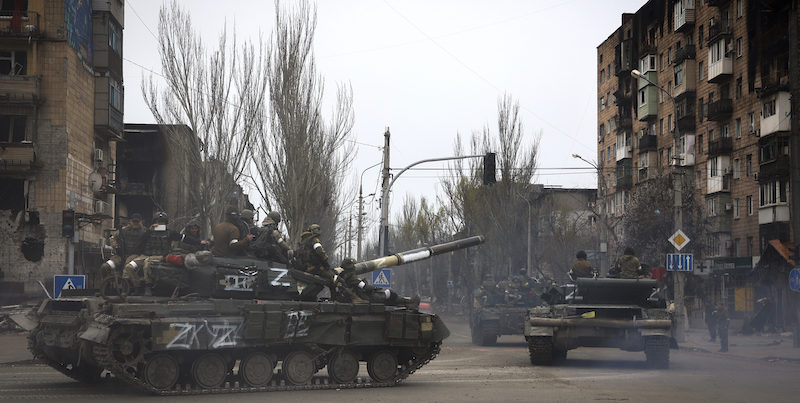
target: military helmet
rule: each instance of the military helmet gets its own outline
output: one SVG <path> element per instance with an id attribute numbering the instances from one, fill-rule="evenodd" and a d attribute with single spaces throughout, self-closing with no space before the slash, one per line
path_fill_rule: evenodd
<path id="1" fill-rule="evenodd" d="M 315 235 L 320 235 L 322 234 L 322 230 L 320 226 L 317 224 L 312 224 L 309 228 L 309 232 L 310 232 Z"/>
<path id="2" fill-rule="evenodd" d="M 587 258 L 587 254 L 585 251 L 581 250 L 576 253 L 576 258 L 581 259 L 585 259 Z"/>
<path id="3" fill-rule="evenodd" d="M 268 217 L 270 217 L 276 224 L 280 223 L 281 219 L 281 216 L 279 212 L 275 211 L 271 211 L 268 213 Z"/>
<path id="4" fill-rule="evenodd" d="M 188 222 L 185 228 L 188 229 L 194 226 L 197 226 L 199 230 L 200 228 L 201 230 L 201 226 L 199 221 L 197 220 L 192 220 Z"/>
<path id="5" fill-rule="evenodd" d="M 253 211 L 248 209 L 243 209 L 240 214 L 242 218 L 245 218 L 251 220 L 253 219 L 254 215 Z"/>
<path id="6" fill-rule="evenodd" d="M 525 268 L 520 268 L 519 270 L 519 274 L 524 275 L 528 272 L 527 271 Z"/>
<path id="7" fill-rule="evenodd" d="M 344 258 L 341 263 L 341 268 L 347 270 L 351 270 L 355 268 L 355 263 L 354 259 L 347 257 L 349 258 Z"/>
<path id="8" fill-rule="evenodd" d="M 153 217 L 153 223 L 155 223 L 160 220 L 164 220 L 165 224 L 167 224 L 169 219 L 167 214 L 165 212 L 161 211 L 158 211 Z"/>

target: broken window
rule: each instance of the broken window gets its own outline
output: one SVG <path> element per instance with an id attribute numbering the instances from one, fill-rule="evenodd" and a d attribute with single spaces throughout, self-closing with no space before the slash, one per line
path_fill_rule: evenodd
<path id="1" fill-rule="evenodd" d="M 23 51 L 0 50 L 0 75 L 27 75 L 27 53 Z"/>
<path id="2" fill-rule="evenodd" d="M 0 115 L 0 142 L 21 142 L 25 140 L 26 126 L 26 116 L 12 115 Z"/>

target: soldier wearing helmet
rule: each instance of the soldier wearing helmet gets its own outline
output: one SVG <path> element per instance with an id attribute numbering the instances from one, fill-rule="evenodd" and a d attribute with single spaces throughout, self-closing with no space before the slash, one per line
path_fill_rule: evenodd
<path id="1" fill-rule="evenodd" d="M 587 259 L 587 255 L 585 251 L 581 250 L 576 253 L 577 260 L 574 263 L 569 273 L 569 277 L 574 281 L 578 278 L 590 278 L 594 276 L 594 275 L 591 263 Z"/>
<path id="2" fill-rule="evenodd" d="M 404 297 L 389 289 L 384 289 L 376 287 L 357 277 L 355 270 L 355 261 L 351 258 L 346 258 L 342 260 L 341 267 L 333 270 L 338 274 L 333 277 L 334 284 L 341 284 L 349 289 L 352 301 L 350 302 L 365 302 L 382 303 L 388 305 L 396 305 L 405 306 L 410 309 L 418 309 L 420 300 L 419 295 L 412 298 Z"/>
<path id="3" fill-rule="evenodd" d="M 243 209 L 241 212 L 240 217 L 242 221 L 246 224 L 249 230 L 251 230 L 256 227 L 256 226 L 253 221 L 254 217 L 254 214 L 252 210 L 248 209 Z"/>
<path id="4" fill-rule="evenodd" d="M 250 251 L 258 258 L 275 261 L 282 263 L 287 264 L 292 257 L 293 253 L 290 247 L 279 230 L 278 225 L 281 220 L 280 214 L 276 211 L 271 211 L 262 222 L 262 227 L 258 229 L 258 235 L 250 246 Z"/>
<path id="5" fill-rule="evenodd" d="M 330 280 L 334 275 L 329 263 L 328 258 L 319 238 L 322 234 L 322 228 L 317 224 L 312 224 L 306 231 L 301 234 L 301 238 L 298 250 L 298 269 Z"/>
<path id="6" fill-rule="evenodd" d="M 198 220 L 190 220 L 181 232 L 182 235 L 187 235 L 193 238 L 199 239 L 203 239 L 200 223 Z M 173 249 L 179 249 L 187 253 L 192 253 L 200 251 L 205 249 L 207 245 L 191 245 L 185 242 L 181 241 L 174 241 L 173 244 Z"/>
<path id="7" fill-rule="evenodd" d="M 198 239 L 187 235 L 183 235 L 173 230 L 167 229 L 169 216 L 165 213 L 160 211 L 154 215 L 152 225 L 140 235 L 138 245 L 135 252 L 138 255 L 128 262 L 123 270 L 123 278 L 129 279 L 137 289 L 135 295 L 150 295 L 150 289 L 153 285 L 154 281 L 151 268 L 153 263 L 164 261 L 166 255 L 170 252 L 172 241 L 184 242 L 190 245 L 208 245 L 208 241 Z"/>
<path id="8" fill-rule="evenodd" d="M 225 211 L 223 222 L 214 227 L 213 232 L 214 245 L 212 249 L 213 255 L 222 257 L 229 256 L 245 255 L 245 251 L 254 237 L 245 227 L 246 227 L 240 218 L 238 208 L 234 206 L 228 206 Z"/>

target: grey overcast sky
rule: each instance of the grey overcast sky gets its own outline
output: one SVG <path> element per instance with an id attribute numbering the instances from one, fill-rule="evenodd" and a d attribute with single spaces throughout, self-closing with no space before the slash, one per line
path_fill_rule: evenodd
<path id="1" fill-rule="evenodd" d="M 596 186 L 595 170 L 570 156 L 575 152 L 590 160 L 596 159 L 596 124 L 598 104 L 596 48 L 621 25 L 621 14 L 636 12 L 646 0 L 492 0 L 320 0 L 316 2 L 318 22 L 315 40 L 316 68 L 326 82 L 326 100 L 332 101 L 337 83 L 346 83 L 353 87 L 355 116 L 354 133 L 358 143 L 356 164 L 351 175 L 357 183 L 365 169 L 381 161 L 384 129 L 391 129 L 391 167 L 401 169 L 419 160 L 452 156 L 457 133 L 467 140 L 472 132 L 487 127 L 496 134 L 497 101 L 506 92 L 520 103 L 527 140 L 532 141 L 536 133 L 542 132 L 537 183 L 568 188 Z M 126 0 L 124 37 L 125 121 L 129 123 L 154 123 L 153 117 L 144 104 L 140 88 L 141 77 L 161 71 L 157 48 L 158 14 L 164 0 Z M 266 0 L 232 0 L 225 2 L 201 0 L 180 0 L 209 48 L 216 47 L 218 36 L 226 22 L 230 33 L 234 24 L 240 42 L 245 38 L 268 37 L 274 26 L 274 2 Z M 394 185 L 390 206 L 393 213 L 399 210 L 406 195 L 435 201 L 443 171 L 417 170 L 404 173 Z M 365 196 L 378 190 L 379 170 L 376 166 L 363 174 Z M 378 219 L 378 203 L 369 197 L 366 209 L 371 220 Z M 428 163 L 421 168 L 442 168 L 445 163 Z"/>

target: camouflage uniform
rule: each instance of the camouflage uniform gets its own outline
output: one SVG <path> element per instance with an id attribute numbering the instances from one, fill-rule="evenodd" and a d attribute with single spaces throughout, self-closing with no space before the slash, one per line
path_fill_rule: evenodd
<path id="1" fill-rule="evenodd" d="M 101 281 L 108 277 L 112 276 L 115 270 L 122 271 L 123 265 L 128 263 L 133 255 L 135 249 L 138 245 L 139 241 L 139 236 L 146 230 L 140 223 L 138 228 L 133 228 L 130 224 L 124 226 L 113 234 L 110 239 L 111 246 L 115 251 L 113 256 L 101 265 L 99 273 Z M 134 214 L 131 219 L 133 222 L 135 217 L 141 223 L 141 216 Z"/>
<path id="2" fill-rule="evenodd" d="M 619 259 L 609 271 L 609 277 L 618 277 L 624 279 L 638 279 L 641 269 L 641 262 L 635 257 L 633 248 L 627 246 L 624 256 Z"/>
<path id="3" fill-rule="evenodd" d="M 200 229 L 200 223 L 196 220 L 192 220 L 187 224 L 181 232 L 182 235 L 187 235 L 194 238 L 201 239 L 202 237 L 202 233 Z M 172 244 L 173 249 L 179 249 L 187 253 L 194 253 L 205 249 L 205 245 L 192 245 L 187 243 L 183 241 L 176 241 Z M 191 228 L 196 226 L 198 228 L 197 233 L 193 235 Z"/>
<path id="4" fill-rule="evenodd" d="M 258 228 L 258 235 L 250 245 L 251 252 L 257 257 L 263 259 L 276 261 L 281 263 L 288 264 L 290 258 L 289 254 L 291 249 L 278 229 L 278 224 L 280 221 L 280 215 L 276 212 L 270 212 L 268 216 L 262 221 L 262 228 Z"/>
<path id="5" fill-rule="evenodd" d="M 356 276 L 355 269 L 354 260 L 350 258 L 345 258 L 342 262 L 342 267 L 334 270 L 338 273 L 333 278 L 334 283 L 337 283 L 349 289 L 351 293 L 352 302 L 365 302 L 380 303 L 388 305 L 404 305 L 408 308 L 413 309 L 418 309 L 420 300 L 418 296 L 411 298 L 401 296 L 389 289 L 382 289 L 369 284 L 364 280 Z"/>
<path id="6" fill-rule="evenodd" d="M 319 225 L 314 224 L 309 227 L 308 231 L 302 233 L 299 248 L 299 254 L 298 258 L 299 262 L 299 269 L 304 271 L 330 280 L 335 274 L 332 270 L 328 261 L 328 257 L 318 237 L 323 234 Z"/>

